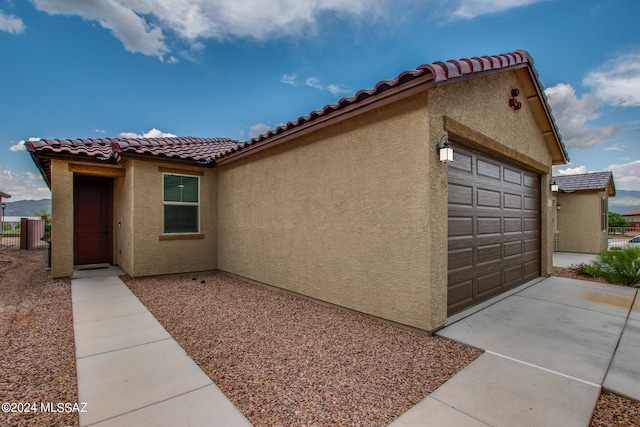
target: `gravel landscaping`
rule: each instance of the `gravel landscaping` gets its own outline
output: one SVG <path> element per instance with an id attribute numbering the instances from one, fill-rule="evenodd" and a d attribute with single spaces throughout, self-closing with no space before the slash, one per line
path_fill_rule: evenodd
<path id="1" fill-rule="evenodd" d="M 51 280 L 46 269 L 46 250 L 0 252 L 0 404 L 13 404 L 9 409 L 16 412 L 5 412 L 5 405 L 0 415 L 0 426 L 78 426 L 78 417 L 71 406 L 65 407 L 66 402 L 73 406 L 77 401 L 77 388 L 74 339 L 70 285 L 70 280 Z M 63 403 L 59 409 L 57 403 Z"/>
<path id="2" fill-rule="evenodd" d="M 444 339 L 402 329 L 356 313 L 316 303 L 305 298 L 248 283 L 219 273 L 140 279 L 124 278 L 128 285 L 202 368 L 256 426 L 366 426 L 384 426 L 422 399 L 478 356 L 479 352 Z M 70 286 L 70 280 L 51 280 L 48 275 L 45 251 L 0 251 L 0 403 L 76 403 L 77 389 Z M 640 404 L 604 391 L 598 403 L 590 426 L 640 426 Z M 0 413 L 0 426 L 78 426 L 78 414 L 39 411 L 26 413 Z M 590 280 L 568 269 L 554 268 L 554 275 Z"/>
<path id="3" fill-rule="evenodd" d="M 255 426 L 385 426 L 421 400 L 478 356 L 480 352 L 449 340 L 399 328 L 359 314 L 317 303 L 296 295 L 248 283 L 221 273 L 211 273 L 157 278 L 135 279 L 125 278 L 125 282 L 187 352 Z"/>

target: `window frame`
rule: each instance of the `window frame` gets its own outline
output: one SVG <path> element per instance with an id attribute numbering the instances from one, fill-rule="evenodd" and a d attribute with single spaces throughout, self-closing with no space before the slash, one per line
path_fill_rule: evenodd
<path id="1" fill-rule="evenodd" d="M 200 176 L 174 172 L 162 172 L 162 235 L 165 236 L 194 235 L 200 234 L 201 226 L 201 211 L 200 207 L 201 199 L 201 183 Z M 197 227 L 195 231 L 166 232 L 165 215 L 165 206 L 169 206 L 196 206 L 197 223 Z M 195 178 L 197 181 L 197 202 L 185 202 L 165 201 L 165 180 L 167 176 L 179 176 L 191 178 Z"/>
<path id="2" fill-rule="evenodd" d="M 602 197 L 601 202 L 601 231 L 608 231 L 608 200 L 606 197 Z"/>

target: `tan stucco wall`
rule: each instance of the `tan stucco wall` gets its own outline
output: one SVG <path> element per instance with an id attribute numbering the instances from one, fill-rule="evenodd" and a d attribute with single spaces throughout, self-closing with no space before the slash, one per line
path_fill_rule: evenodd
<path id="1" fill-rule="evenodd" d="M 133 240 L 134 215 L 133 202 L 135 195 L 135 171 L 133 167 L 135 162 L 130 161 L 125 163 L 125 177 L 116 179 L 114 183 L 114 210 L 113 214 L 114 224 L 114 263 L 120 266 L 122 270 L 131 274 L 134 268 L 134 238 Z"/>
<path id="2" fill-rule="evenodd" d="M 116 253 L 119 249 L 118 261 L 126 272 L 134 277 L 175 273 L 211 270 L 216 269 L 217 236 L 216 200 L 217 196 L 216 173 L 213 169 L 198 168 L 177 164 L 139 160 L 128 160 L 127 165 L 127 173 L 124 185 L 127 195 L 122 197 L 115 213 L 115 222 L 120 224 L 116 246 Z M 162 166 L 181 170 L 205 173 L 200 178 L 200 233 L 204 238 L 192 239 L 187 234 L 184 239 L 172 240 L 161 240 L 163 200 L 162 201 L 163 175 L 158 168 Z"/>
<path id="3" fill-rule="evenodd" d="M 113 261 L 133 277 L 186 272 L 212 270 L 216 269 L 217 228 L 216 205 L 217 191 L 216 174 L 214 170 L 181 165 L 176 166 L 172 163 L 135 160 L 130 160 L 124 163 L 125 177 L 114 177 L 113 224 L 114 236 Z M 196 239 L 160 240 L 162 233 L 162 174 L 158 166 L 169 167 L 177 170 L 203 172 L 200 181 L 200 233 L 203 238 Z M 52 277 L 67 277 L 73 274 L 74 265 L 73 216 L 73 176 L 67 162 L 53 159 L 51 164 L 52 178 Z M 74 162 L 74 163 L 100 170 L 94 163 Z"/>
<path id="4" fill-rule="evenodd" d="M 51 238 L 51 274 L 53 278 L 62 277 L 68 277 L 72 275 L 74 266 L 73 249 L 73 173 L 69 172 L 67 162 L 54 159 L 51 159 L 51 166 L 52 217 Z"/>
<path id="5" fill-rule="evenodd" d="M 403 324 L 429 330 L 435 327 L 431 310 L 429 287 L 431 269 L 429 239 L 430 211 L 428 178 L 434 152 L 425 142 L 429 137 L 425 106 L 427 99 L 425 93 L 400 104 L 394 104 L 217 168 L 219 173 L 218 217 L 219 221 L 218 268 L 225 271 Z"/>
<path id="6" fill-rule="evenodd" d="M 577 193 L 559 193 L 556 197 L 561 208 L 557 212 L 558 234 L 558 250 L 562 252 L 593 253 L 598 253 L 607 249 L 608 239 L 608 231 L 601 228 L 601 200 L 608 197 L 606 192 L 591 192 Z"/>
<path id="7" fill-rule="evenodd" d="M 526 100 L 521 110 L 515 111 L 508 106 L 511 89 L 518 88 L 523 77 L 514 71 L 444 86 L 385 107 L 218 168 L 219 174 L 219 240 L 218 267 L 222 270 L 414 327 L 431 331 L 446 323 L 447 290 L 447 166 L 438 162 L 434 145 L 447 132 L 450 138 L 519 164 L 541 175 L 542 255 L 541 270 L 543 275 L 551 274 L 554 225 L 550 190 L 551 154 Z"/>
<path id="8" fill-rule="evenodd" d="M 437 88 L 432 91 L 429 106 L 429 114 L 433 139 L 447 132 L 451 139 L 511 162 L 518 164 L 541 175 L 541 227 L 542 231 L 541 252 L 541 275 L 551 275 L 552 265 L 554 222 L 552 196 L 549 188 L 551 176 L 551 155 L 526 98 L 522 94 L 518 98 L 522 105 L 521 110 L 513 110 L 508 104 L 512 88 L 517 88 L 523 93 L 522 80 L 527 78 L 525 69 L 495 74 Z M 435 240 L 446 239 L 446 230 L 439 232 L 437 236 L 432 236 Z M 446 218 L 446 198 L 441 208 Z"/>

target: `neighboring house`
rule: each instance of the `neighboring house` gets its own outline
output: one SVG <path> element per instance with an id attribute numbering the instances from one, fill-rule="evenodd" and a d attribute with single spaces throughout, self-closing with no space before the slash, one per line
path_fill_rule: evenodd
<path id="1" fill-rule="evenodd" d="M 4 215 L 5 205 L 2 201 L 3 198 L 11 198 L 11 195 L 8 194 L 1 191 L 0 192 L 0 223 L 4 222 Z M 4 225 L 0 224 L 0 237 L 2 237 L 4 229 Z"/>
<path id="2" fill-rule="evenodd" d="M 621 215 L 627 219 L 627 227 L 631 227 L 635 228 L 640 227 L 640 209 L 634 209 L 636 210 L 629 211 L 622 214 Z"/>
<path id="3" fill-rule="evenodd" d="M 249 141 L 190 138 L 53 140 L 28 141 L 27 147 L 52 192 L 52 276 L 71 276 L 75 264 L 115 263 L 133 277 L 216 269 L 429 332 L 444 325 L 448 315 L 538 277 L 551 274 L 554 230 L 550 187 L 552 165 L 566 164 L 568 157 L 528 52 L 518 51 L 507 54 L 423 65 L 285 125 Z M 453 163 L 441 163 L 435 145 L 448 139 L 455 152 Z"/>
<path id="4" fill-rule="evenodd" d="M 11 195 L 8 194 L 1 191 L 0 192 L 0 202 L 1 208 L 0 215 L 0 219 L 4 220 L 4 205 L 2 205 L 2 199 L 5 198 L 11 198 Z M 1 231 L 0 229 L 0 233 L 1 235 Z"/>
<path id="5" fill-rule="evenodd" d="M 608 199 L 615 196 L 616 192 L 612 171 L 583 174 L 558 176 L 553 177 L 553 181 L 558 185 L 559 189 L 556 200 L 557 226 L 557 250 L 562 252 L 597 253 L 607 249 L 608 239 Z"/>
<path id="6" fill-rule="evenodd" d="M 3 198 L 11 198 L 11 195 L 8 194 L 1 191 L 0 192 L 0 203 L 1 203 Z"/>

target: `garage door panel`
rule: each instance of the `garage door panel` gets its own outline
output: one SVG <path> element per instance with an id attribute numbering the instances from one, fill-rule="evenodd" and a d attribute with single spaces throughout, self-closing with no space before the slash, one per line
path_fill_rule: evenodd
<path id="1" fill-rule="evenodd" d="M 501 195 L 499 191 L 496 191 L 484 189 L 477 189 L 477 203 L 478 207 L 486 207 L 501 208 Z"/>
<path id="2" fill-rule="evenodd" d="M 523 277 L 523 271 L 522 273 L 523 268 L 521 264 L 518 264 L 511 267 L 504 269 L 504 287 L 513 287 L 514 284 L 520 284 Z"/>
<path id="3" fill-rule="evenodd" d="M 472 293 L 473 286 L 472 285 L 471 280 L 468 280 L 448 287 L 447 298 L 448 296 L 449 306 L 454 308 L 457 311 L 469 305 L 473 301 L 474 297 Z"/>
<path id="4" fill-rule="evenodd" d="M 449 289 L 448 314 L 453 313 L 517 286 L 538 276 L 540 271 L 540 179 L 538 175 L 511 164 L 463 147 L 456 146 L 456 158 L 465 159 L 461 168 L 452 167 L 453 163 L 449 165 Z"/>
<path id="5" fill-rule="evenodd" d="M 481 235 L 488 234 L 493 234 L 501 232 L 501 222 L 500 218 L 482 217 L 477 218 L 477 234 Z"/>
<path id="6" fill-rule="evenodd" d="M 521 233 L 523 230 L 523 219 L 520 217 L 515 218 L 513 217 L 507 217 L 503 219 L 504 223 L 504 233 L 512 233 L 516 232 Z"/>
<path id="7" fill-rule="evenodd" d="M 462 172 L 467 172 L 467 175 L 472 176 L 472 163 L 473 159 L 471 153 L 461 152 L 457 150 L 454 150 L 454 161 L 449 164 L 449 168 L 455 169 L 459 171 L 458 175 L 462 176 L 465 174 Z"/>
<path id="8" fill-rule="evenodd" d="M 475 158 L 478 160 L 476 161 L 477 169 L 477 175 L 488 178 L 492 178 L 494 180 L 499 181 L 501 176 L 501 171 L 499 163 L 495 163 L 487 159 Z"/>
<path id="9" fill-rule="evenodd" d="M 497 271 L 484 276 L 478 277 L 477 282 L 477 292 L 476 297 L 480 297 L 487 296 L 488 293 L 495 294 L 499 292 L 501 285 L 501 272 Z"/>
<path id="10" fill-rule="evenodd" d="M 472 236 L 473 232 L 473 217 L 455 217 L 453 218 L 449 217 L 448 221 L 449 233 L 449 237 Z"/>
<path id="11" fill-rule="evenodd" d="M 499 262 L 502 257 L 502 245 L 498 243 L 493 244 L 477 246 L 477 260 L 478 264 L 485 264 L 489 262 Z"/>
<path id="12" fill-rule="evenodd" d="M 505 182 L 517 184 L 518 186 L 522 184 L 523 180 L 523 174 L 521 171 L 512 169 L 508 167 L 504 167 L 504 180 Z"/>
<path id="13" fill-rule="evenodd" d="M 461 268 L 472 268 L 474 264 L 473 261 L 473 249 L 469 248 L 465 248 L 458 250 L 450 250 L 448 253 L 449 256 L 448 267 L 449 270 L 457 270 Z"/>
<path id="14" fill-rule="evenodd" d="M 505 209 L 512 209 L 521 210 L 523 206 L 523 198 L 521 194 L 516 194 L 504 193 L 504 201 L 503 205 Z"/>
<path id="15" fill-rule="evenodd" d="M 472 185 L 456 184 L 458 185 L 449 185 L 449 204 L 454 205 L 473 206 L 473 189 Z"/>
<path id="16" fill-rule="evenodd" d="M 529 188 L 530 188 L 537 193 L 539 192 L 540 186 L 540 179 L 538 175 L 532 173 L 528 173 L 524 175 L 523 186 Z"/>

